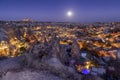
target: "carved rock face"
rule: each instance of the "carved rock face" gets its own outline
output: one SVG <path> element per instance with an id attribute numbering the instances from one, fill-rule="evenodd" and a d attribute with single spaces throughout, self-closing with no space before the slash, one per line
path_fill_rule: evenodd
<path id="1" fill-rule="evenodd" d="M 50 56 L 56 58 L 58 58 L 60 52 L 60 48 L 59 41 L 56 37 L 54 38 L 53 38 L 51 42 L 49 47 L 53 47 L 51 49 Z"/>
<path id="2" fill-rule="evenodd" d="M 72 51 L 72 57 L 77 59 L 78 57 L 79 59 L 80 53 L 80 49 L 78 44 L 76 40 L 73 40 L 72 49 L 71 53 Z"/>

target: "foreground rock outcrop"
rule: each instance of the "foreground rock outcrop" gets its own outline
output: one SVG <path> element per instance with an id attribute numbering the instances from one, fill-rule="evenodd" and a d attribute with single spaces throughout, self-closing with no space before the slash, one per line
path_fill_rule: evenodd
<path id="1" fill-rule="evenodd" d="M 19 70 L 23 68 L 24 66 L 23 67 L 24 63 L 24 58 L 26 57 L 21 56 L 20 57 L 10 58 L 3 60 L 0 61 L 0 76 L 4 75 L 5 74 L 9 71 Z"/>
<path id="2" fill-rule="evenodd" d="M 1 80 L 64 80 L 62 79 L 61 78 L 51 74 L 49 72 L 45 71 L 37 71 L 27 70 L 23 70 L 25 71 L 15 72 L 7 72 L 6 75 L 1 78 Z"/>
<path id="3" fill-rule="evenodd" d="M 86 78 L 86 80 L 90 80 L 88 79 L 82 75 L 78 73 L 77 72 L 72 64 L 70 64 L 71 59 L 75 59 L 79 57 L 79 45 L 78 47 L 77 42 L 73 43 L 72 47 L 75 49 L 73 51 L 73 48 L 71 53 L 70 53 L 72 56 L 70 58 L 66 56 L 66 55 L 61 48 L 59 43 L 59 39 L 56 38 L 58 37 L 53 37 L 50 42 L 40 43 L 36 43 L 31 46 L 30 49 L 20 56 L 19 57 L 9 58 L 1 61 L 0 64 L 0 74 L 1 78 L 0 80 L 82 80 Z M 98 80 L 94 76 L 92 80 Z M 68 65 L 64 64 L 67 62 L 68 62 Z"/>

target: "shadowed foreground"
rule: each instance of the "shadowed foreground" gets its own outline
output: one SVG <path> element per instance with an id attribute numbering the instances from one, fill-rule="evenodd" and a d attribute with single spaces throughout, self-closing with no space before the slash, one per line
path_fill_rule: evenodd
<path id="1" fill-rule="evenodd" d="M 7 72 L 5 76 L 3 76 L 1 80 L 62 80 L 64 79 L 60 79 L 60 78 L 53 75 L 46 71 L 41 71 L 37 72 L 39 71 L 24 70 L 25 71 L 15 72 Z"/>

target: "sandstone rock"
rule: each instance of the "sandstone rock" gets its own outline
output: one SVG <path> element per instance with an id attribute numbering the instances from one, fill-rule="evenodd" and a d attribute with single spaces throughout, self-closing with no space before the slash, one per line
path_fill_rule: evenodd
<path id="1" fill-rule="evenodd" d="M 18 70 L 22 69 L 25 63 L 24 62 L 24 57 L 23 56 L 19 56 L 21 57 L 11 58 L 3 60 L 0 61 L 0 75 L 2 75 L 7 72 L 13 70 Z"/>
<path id="2" fill-rule="evenodd" d="M 47 72 L 43 71 L 37 72 L 38 71 L 34 71 L 24 70 L 26 71 L 16 72 L 7 72 L 7 74 L 3 76 L 1 80 L 63 80 L 63 79 L 53 75 Z"/>
<path id="3" fill-rule="evenodd" d="M 68 71 L 71 73 L 75 73 L 74 74 L 76 73 L 74 68 L 70 67 L 68 67 Z"/>
<path id="4" fill-rule="evenodd" d="M 72 52 L 72 57 L 75 58 L 79 58 L 80 56 L 80 49 L 78 44 L 76 40 L 74 38 L 73 40 L 72 49 L 71 54 Z"/>
<path id="5" fill-rule="evenodd" d="M 92 68 L 92 70 L 90 71 L 97 73 L 98 74 L 102 74 L 106 73 L 106 70 L 103 68 Z"/>
<path id="6" fill-rule="evenodd" d="M 56 58 L 52 58 L 48 60 L 47 63 L 51 66 L 55 67 L 56 69 L 63 68 L 64 67 L 62 63 L 61 63 L 59 59 Z"/>
<path id="7" fill-rule="evenodd" d="M 118 49 L 116 55 L 118 62 L 120 59 L 120 49 Z"/>

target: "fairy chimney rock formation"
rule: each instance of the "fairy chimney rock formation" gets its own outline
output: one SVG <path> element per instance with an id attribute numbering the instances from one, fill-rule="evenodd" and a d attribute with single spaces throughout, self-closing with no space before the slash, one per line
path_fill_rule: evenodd
<path id="1" fill-rule="evenodd" d="M 76 40 L 74 39 L 73 38 L 72 48 L 72 52 L 71 50 L 72 56 L 72 58 L 78 59 L 80 56 L 80 49 L 78 44 Z"/>

